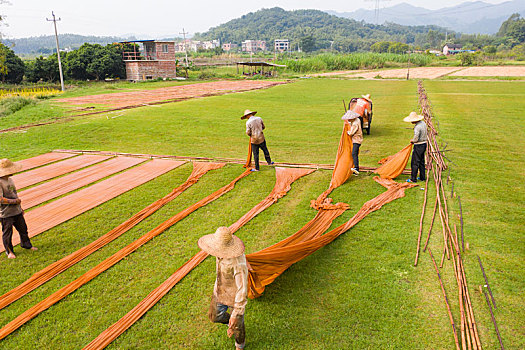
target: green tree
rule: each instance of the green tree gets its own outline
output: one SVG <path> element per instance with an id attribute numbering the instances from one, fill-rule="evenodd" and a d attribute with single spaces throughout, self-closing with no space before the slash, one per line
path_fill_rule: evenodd
<path id="1" fill-rule="evenodd" d="M 391 43 L 386 41 L 379 41 L 381 42 L 377 42 L 372 45 L 371 46 L 371 51 L 380 53 L 384 53 L 388 52 L 389 48 Z"/>
<path id="2" fill-rule="evenodd" d="M 508 31 L 509 25 L 518 20 L 519 20 L 520 16 L 520 14 L 518 13 L 514 13 L 505 21 L 504 21 L 500 27 L 499 32 L 498 30 L 497 36 L 503 37 L 506 36 Z"/>
<path id="3" fill-rule="evenodd" d="M 396 43 L 391 43 L 391 44 L 388 49 L 388 52 L 392 53 L 401 54 L 406 53 L 409 49 L 409 45 L 407 44 L 402 43 L 398 42 L 394 42 Z"/>
<path id="4" fill-rule="evenodd" d="M 311 35 L 306 35 L 301 38 L 299 43 L 300 47 L 303 52 L 309 52 L 314 51 L 316 43 L 315 38 Z"/>
<path id="5" fill-rule="evenodd" d="M 41 56 L 32 61 L 29 61 L 26 65 L 26 71 L 25 75 L 27 80 L 31 82 L 37 82 L 41 80 L 49 82 L 54 82 L 58 81 L 59 77 L 59 69 L 57 55 L 53 54 L 47 58 Z"/>
<path id="6" fill-rule="evenodd" d="M 17 56 L 15 54 L 11 49 L 4 45 L 0 43 L 0 57 L 2 57 L 0 60 L 0 70 L 3 74 L 3 81 L 11 83 L 20 83 L 24 77 L 25 69 L 25 65 L 23 61 Z"/>
<path id="7" fill-rule="evenodd" d="M 125 77 L 125 66 L 122 57 L 122 51 L 126 49 L 122 46 L 110 44 L 104 47 L 98 44 L 93 44 L 85 43 L 80 48 L 69 53 L 65 62 L 65 68 L 67 76 L 74 79 L 83 80 L 91 79 L 100 80 L 107 78 L 120 78 Z"/>

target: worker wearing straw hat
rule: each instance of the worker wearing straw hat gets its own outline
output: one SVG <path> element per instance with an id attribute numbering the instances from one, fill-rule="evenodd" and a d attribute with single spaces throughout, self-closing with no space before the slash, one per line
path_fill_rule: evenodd
<path id="1" fill-rule="evenodd" d="M 426 180 L 425 165 L 425 154 L 427 147 L 427 125 L 423 120 L 425 116 L 419 115 L 415 112 L 411 112 L 410 115 L 404 118 L 404 122 L 411 122 L 414 126 L 414 137 L 410 142 L 414 144 L 412 155 L 411 164 L 411 178 L 406 181 L 408 182 L 417 182 L 418 179 L 425 181 Z M 417 176 L 419 171 L 419 179 Z"/>
<path id="2" fill-rule="evenodd" d="M 21 166 L 14 163 L 8 159 L 0 159 L 0 219 L 2 226 L 2 241 L 8 258 L 12 259 L 16 258 L 12 243 L 13 226 L 19 231 L 21 246 L 26 249 L 37 250 L 37 248 L 32 246 L 28 235 L 26 222 L 23 215 L 23 211 L 20 205 L 21 201 L 18 197 L 15 185 L 10 176 L 15 173 L 21 170 Z"/>
<path id="3" fill-rule="evenodd" d="M 254 116 L 258 112 L 246 109 L 241 119 L 248 119 L 246 123 L 246 133 L 250 138 L 255 165 L 255 169 L 252 169 L 252 171 L 259 171 L 259 150 L 260 148 L 263 152 L 268 165 L 273 165 L 274 163 L 271 159 L 270 154 L 267 147 L 265 137 L 263 131 L 265 128 L 262 118 Z"/>
<path id="4" fill-rule="evenodd" d="M 208 315 L 211 321 L 217 323 L 229 324 L 227 333 L 229 337 L 234 336 L 236 349 L 243 349 L 245 345 L 245 336 L 244 315 L 245 307 L 247 302 L 248 284 L 248 272 L 243 242 L 239 238 L 232 234 L 229 228 L 225 227 L 219 227 L 214 234 L 205 235 L 199 239 L 198 245 L 202 250 L 211 255 L 216 257 L 216 272 L 217 274 Z M 229 307 L 232 311 L 230 315 L 227 311 Z"/>
<path id="5" fill-rule="evenodd" d="M 341 119 L 344 120 L 350 124 L 350 129 L 347 133 L 352 139 L 352 154 L 354 166 L 351 170 L 356 177 L 359 173 L 359 149 L 363 141 L 363 136 L 361 122 L 361 118 L 370 113 L 371 107 L 371 99 L 370 94 L 366 94 L 359 98 L 353 106 L 351 110 L 349 110 L 345 113 Z"/>

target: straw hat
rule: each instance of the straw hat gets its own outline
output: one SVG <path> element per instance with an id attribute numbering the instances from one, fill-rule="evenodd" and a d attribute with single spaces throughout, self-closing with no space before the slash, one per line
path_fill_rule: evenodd
<path id="1" fill-rule="evenodd" d="M 360 117 L 360 115 L 353 111 L 349 110 L 340 118 L 343 120 L 353 120 Z"/>
<path id="2" fill-rule="evenodd" d="M 198 245 L 202 250 L 211 255 L 221 258 L 234 258 L 244 254 L 244 243 L 237 237 L 232 234 L 229 228 L 225 227 L 219 227 L 214 234 L 209 234 L 202 237 L 198 240 Z"/>
<path id="3" fill-rule="evenodd" d="M 424 117 L 423 115 L 419 115 L 415 112 L 411 112 L 410 115 L 404 118 L 403 121 L 408 122 L 416 122 L 420 121 L 424 119 Z"/>
<path id="4" fill-rule="evenodd" d="M 256 111 L 252 111 L 248 109 L 246 109 L 243 116 L 242 115 L 241 119 L 245 119 L 252 115 L 254 115 L 258 112 Z"/>
<path id="5" fill-rule="evenodd" d="M 363 98 L 371 102 L 372 102 L 371 97 L 371 95 L 369 94 L 365 94 L 367 95 L 362 95 L 362 99 Z"/>
<path id="6" fill-rule="evenodd" d="M 2 159 L 0 159 L 0 177 L 11 175 L 21 170 L 22 170 L 22 166 L 17 164 L 6 158 Z"/>

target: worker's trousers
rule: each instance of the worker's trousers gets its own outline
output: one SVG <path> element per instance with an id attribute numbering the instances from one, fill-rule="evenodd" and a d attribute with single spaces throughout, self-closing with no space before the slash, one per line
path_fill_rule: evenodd
<path id="1" fill-rule="evenodd" d="M 270 154 L 266 145 L 266 141 L 264 141 L 260 144 L 251 144 L 252 148 L 252 151 L 254 159 L 255 165 L 255 169 L 259 170 L 259 150 L 260 148 L 263 152 L 268 165 L 270 165 L 272 161 L 271 160 Z"/>
<path id="2" fill-rule="evenodd" d="M 417 180 L 418 170 L 420 175 L 420 180 L 424 181 L 426 180 L 425 165 L 425 153 L 427 148 L 427 144 L 426 143 L 422 144 L 415 144 L 413 148 L 411 163 L 411 181 L 416 182 Z"/>
<path id="3" fill-rule="evenodd" d="M 28 235 L 27 226 L 24 218 L 23 213 L 10 217 L 4 218 L 0 218 L 2 226 L 2 239 L 6 254 L 14 253 L 13 248 L 12 242 L 13 226 L 16 228 L 20 236 L 20 244 L 23 248 L 28 249 L 33 248 Z"/>
<path id="4" fill-rule="evenodd" d="M 353 143 L 352 150 L 352 155 L 354 166 L 354 170 L 355 168 L 358 172 L 359 170 L 359 149 L 361 145 L 362 144 L 357 143 Z"/>
<path id="5" fill-rule="evenodd" d="M 229 306 L 217 302 L 214 295 L 211 300 L 208 316 L 211 321 L 215 323 L 229 324 L 230 315 L 227 311 Z M 237 348 L 243 349 L 245 346 L 245 334 L 244 315 L 239 315 L 241 316 L 237 316 L 237 321 L 236 325 L 233 329 L 233 333 L 235 340 L 235 344 Z"/>

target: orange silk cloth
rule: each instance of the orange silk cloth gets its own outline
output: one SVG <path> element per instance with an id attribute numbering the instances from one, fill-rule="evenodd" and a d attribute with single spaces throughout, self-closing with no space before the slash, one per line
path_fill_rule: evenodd
<path id="1" fill-rule="evenodd" d="M 393 155 L 383 159 L 378 163 L 383 164 L 373 172 L 381 176 L 381 178 L 390 179 L 394 179 L 402 173 L 406 166 L 410 157 L 413 146 L 413 144 L 411 143 Z"/>
<path id="2" fill-rule="evenodd" d="M 345 122 L 341 136 L 337 153 L 333 172 L 329 188 L 320 195 L 316 200 L 311 202 L 311 207 L 318 210 L 322 208 L 325 209 L 334 209 L 344 207 L 348 208 L 346 204 L 340 203 L 333 205 L 330 200 L 327 200 L 328 195 L 336 188 L 346 182 L 351 174 L 351 169 L 354 165 L 352 155 L 352 142 L 351 137 L 347 133 L 350 129 L 350 124 Z"/>
<path id="3" fill-rule="evenodd" d="M 107 346 L 115 339 L 130 327 L 162 298 L 166 294 L 184 277 L 194 268 L 202 262 L 209 254 L 201 250 L 184 264 L 171 276 L 117 322 L 104 331 L 96 338 L 82 349 L 86 350 L 101 349 Z M 228 228 L 233 232 L 235 232 L 246 223 L 258 214 L 276 202 L 285 195 L 290 189 L 293 182 L 299 178 L 309 174 L 316 170 L 312 169 L 282 168 L 276 167 L 276 183 L 271 193 L 262 201 L 254 207 L 236 222 Z"/>
<path id="4" fill-rule="evenodd" d="M 59 153 L 51 152 L 44 154 L 40 155 L 30 158 L 18 161 L 15 163 L 23 167 L 20 171 L 24 171 L 38 167 L 43 165 L 62 160 L 76 156 L 76 154 L 66 153 Z"/>
<path id="5" fill-rule="evenodd" d="M 276 244 L 260 251 L 246 256 L 249 267 L 249 286 L 248 297 L 253 298 L 258 297 L 263 293 L 265 286 L 271 283 L 289 267 L 296 262 L 310 255 L 319 249 L 330 243 L 336 238 L 350 229 L 370 213 L 379 209 L 385 204 L 404 196 L 404 189 L 415 186 L 411 183 L 397 183 L 391 180 L 375 177 L 374 180 L 387 188 L 385 192 L 365 203 L 361 208 L 349 221 L 325 234 L 321 234 L 330 226 L 333 219 L 341 214 L 344 210 L 340 209 L 328 210 L 321 209 L 313 220 L 309 222 L 295 234 Z"/>
<path id="6" fill-rule="evenodd" d="M 53 278 L 96 251 L 122 235 L 154 213 L 163 206 L 176 198 L 187 189 L 197 182 L 199 179 L 209 171 L 221 168 L 226 165 L 223 163 L 210 163 L 201 162 L 193 164 L 193 171 L 185 182 L 171 191 L 169 194 L 147 206 L 127 220 L 99 238 L 91 243 L 37 272 L 27 280 L 15 288 L 0 296 L 0 310 Z M 108 164 L 113 161 L 113 165 L 122 165 L 126 166 L 135 163 L 145 161 L 145 159 L 134 158 L 130 157 L 117 157 L 103 164 Z M 99 172 L 104 169 L 98 169 Z"/>
<path id="7" fill-rule="evenodd" d="M 251 174 L 250 170 L 246 170 L 231 182 L 208 196 L 188 207 L 136 240 L 103 261 L 67 285 L 63 287 L 21 314 L 13 320 L 0 329 L 0 340 L 4 338 L 33 318 L 59 301 L 96 277 L 148 242 L 155 237 L 159 235 L 172 226 L 189 215 L 196 210 L 206 205 L 220 197 L 231 190 L 239 180 Z"/>
<path id="8" fill-rule="evenodd" d="M 185 162 L 161 159 L 153 159 L 138 166 L 116 175 L 102 181 L 44 205 L 33 209 L 25 213 L 25 219 L 27 223 L 29 237 L 33 237 L 83 213 L 130 190 L 172 170 L 183 164 Z M 13 235 L 12 241 L 13 245 L 19 244 L 20 240 L 18 235 Z M 0 245 L 0 252 L 4 252 L 4 247 Z"/>
<path id="9" fill-rule="evenodd" d="M 252 148 L 251 139 L 249 139 L 249 143 L 247 159 L 245 165 L 242 167 L 246 168 L 250 168 L 251 167 L 252 159 Z"/>
<path id="10" fill-rule="evenodd" d="M 76 157 L 71 158 L 48 165 L 13 176 L 12 178 L 18 190 L 35 184 L 44 181 L 75 171 L 111 158 L 107 156 L 93 155 L 81 155 Z"/>

